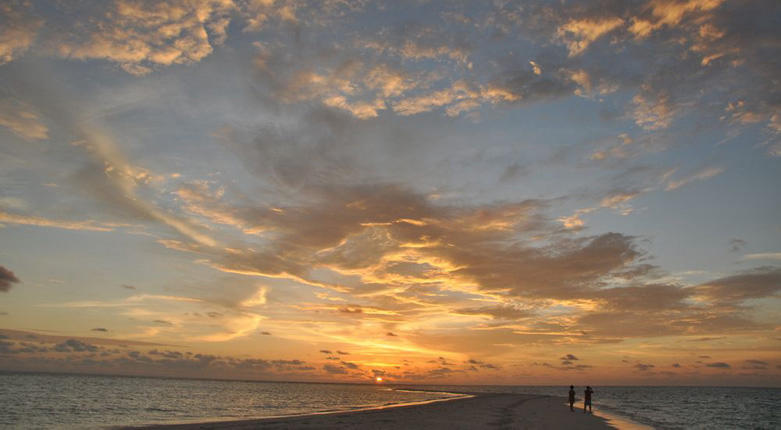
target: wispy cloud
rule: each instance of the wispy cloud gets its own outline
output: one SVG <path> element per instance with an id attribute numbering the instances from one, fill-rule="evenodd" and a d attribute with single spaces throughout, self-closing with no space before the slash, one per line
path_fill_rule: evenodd
<path id="1" fill-rule="evenodd" d="M 110 231 L 114 230 L 115 226 L 103 224 L 93 221 L 71 221 L 55 220 L 29 215 L 21 215 L 0 211 L 0 223 L 27 225 L 44 227 L 59 228 L 70 230 L 103 231 Z"/>
<path id="2" fill-rule="evenodd" d="M 669 180 L 665 188 L 668 191 L 675 190 L 691 182 L 705 180 L 716 176 L 724 172 L 726 170 L 721 167 L 709 167 L 702 169 L 695 173 L 676 180 Z"/>
<path id="3" fill-rule="evenodd" d="M 776 253 L 763 253 L 747 254 L 741 257 L 741 260 L 781 260 L 781 251 Z"/>
<path id="4" fill-rule="evenodd" d="M 10 129 L 13 133 L 26 140 L 40 140 L 47 139 L 49 135 L 48 127 L 43 123 L 40 114 L 34 109 L 26 103 L 10 99 L 2 99 L 0 102 L 0 126 Z"/>

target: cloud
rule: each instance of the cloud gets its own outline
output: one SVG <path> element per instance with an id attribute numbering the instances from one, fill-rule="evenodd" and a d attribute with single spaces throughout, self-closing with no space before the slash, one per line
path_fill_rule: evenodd
<path id="1" fill-rule="evenodd" d="M 0 5 L 0 65 L 10 62 L 29 49 L 35 40 L 39 28 L 43 25 L 44 21 L 41 19 L 33 17 L 30 12 L 32 8 L 28 1 L 18 0 L 10 0 Z"/>
<path id="2" fill-rule="evenodd" d="M 99 308 L 103 307 L 108 308 L 138 306 L 148 301 L 178 302 L 183 303 L 205 303 L 202 299 L 180 296 L 157 295 L 151 294 L 138 294 L 116 301 L 99 301 L 95 300 L 89 301 L 80 301 L 64 302 L 41 305 L 48 307 L 73 308 Z"/>
<path id="3" fill-rule="evenodd" d="M 171 359 L 179 359 L 183 357 L 185 355 L 178 351 L 158 351 L 157 349 L 153 349 L 148 352 L 149 355 L 155 355 L 160 356 Z"/>
<path id="4" fill-rule="evenodd" d="M 743 369 L 766 370 L 770 364 L 765 361 L 753 359 L 744 360 Z"/>
<path id="5" fill-rule="evenodd" d="M 0 354 L 4 355 L 5 364 L 12 369 L 36 369 L 46 371 L 101 373 L 109 372 L 125 375 L 148 375 L 194 377 L 208 375 L 209 377 L 228 376 L 245 379 L 286 379 L 292 376 L 309 377 L 318 376 L 310 372 L 316 370 L 304 361 L 296 359 L 276 359 L 242 358 L 172 350 L 146 349 L 142 350 L 130 349 L 125 341 L 119 341 L 113 348 L 101 347 L 72 339 L 68 340 L 49 348 L 46 343 L 33 344 L 28 342 L 0 341 Z M 105 339 L 101 342 L 110 342 Z"/>
<path id="6" fill-rule="evenodd" d="M 245 289 L 228 282 L 214 295 L 231 296 L 216 311 L 206 298 L 180 303 L 198 308 L 198 315 L 160 311 L 137 319 L 145 324 L 159 318 L 172 324 L 155 328 L 162 336 L 203 331 L 206 323 L 221 326 L 213 341 L 260 334 L 256 311 L 269 315 L 262 325 L 280 341 L 321 339 L 323 345 L 352 351 L 357 364 L 366 350 L 405 348 L 410 354 L 444 354 L 457 363 L 482 354 L 505 353 L 524 346 L 556 348 L 549 359 L 574 343 L 605 344 L 633 337 L 676 336 L 696 337 L 730 332 L 738 336 L 768 327 L 747 310 L 753 299 L 777 296 L 777 289 L 759 286 L 761 279 L 728 280 L 733 274 L 693 287 L 680 280 L 661 279 L 643 238 L 606 229 L 585 229 L 581 217 L 606 215 L 602 209 L 624 213 L 652 186 L 630 183 L 593 192 L 588 182 L 591 171 L 568 180 L 595 201 L 557 224 L 549 214 L 584 194 L 529 200 L 523 166 L 541 166 L 516 154 L 535 134 L 520 135 L 510 149 L 480 141 L 479 125 L 450 136 L 451 116 L 464 115 L 477 122 L 479 114 L 566 96 L 596 116 L 602 105 L 628 114 L 606 119 L 605 127 L 630 127 L 625 133 L 612 130 L 595 151 L 568 144 L 566 151 L 602 159 L 598 170 L 646 164 L 634 156 L 659 149 L 694 123 L 726 127 L 764 127 L 772 95 L 734 93 L 744 102 L 727 111 L 725 94 L 753 74 L 755 62 L 729 65 L 745 56 L 728 51 L 704 65 L 722 39 L 753 40 L 751 34 L 724 27 L 721 7 L 690 6 L 673 14 L 660 1 L 631 4 L 574 2 L 517 5 L 494 3 L 496 9 L 449 7 L 441 16 L 408 25 L 394 22 L 368 33 L 333 15 L 328 31 L 339 38 L 324 37 L 308 3 L 254 2 L 251 15 L 243 2 L 228 12 L 224 3 L 198 1 L 137 8 L 138 2 L 107 2 L 86 17 L 82 35 L 135 28 L 126 43 L 146 51 L 137 58 L 87 56 L 83 61 L 119 65 L 135 73 L 203 60 L 208 54 L 180 54 L 198 46 L 181 46 L 172 60 L 155 59 L 164 46 L 134 33 L 148 32 L 155 39 L 167 24 L 174 31 L 165 44 L 186 44 L 200 24 L 212 50 L 220 36 L 208 23 L 230 17 L 236 43 L 259 39 L 256 69 L 246 78 L 254 105 L 244 111 L 251 121 L 228 115 L 227 125 L 214 134 L 220 145 L 235 154 L 247 168 L 227 172 L 218 156 L 209 177 L 200 182 L 185 170 L 177 180 L 153 168 L 182 156 L 162 149 L 161 157 L 149 157 L 146 133 L 116 138 L 78 117 L 70 128 L 83 142 L 66 150 L 88 155 L 76 180 L 89 197 L 114 216 L 144 224 L 169 249 L 161 250 L 229 274 L 230 280 L 246 277 Z M 136 301 L 66 303 L 70 307 L 116 307 L 120 310 L 157 306 L 140 299 Z M 712 176 L 705 170 L 653 182 L 673 188 Z M 2 213 L 34 225 L 68 225 L 72 221 Z M 76 222 L 72 227 L 122 228 L 99 221 Z M 38 120 L 56 130 L 54 116 L 42 109 Z M 706 122 L 696 114 L 726 116 L 722 123 Z M 75 40 L 80 47 L 102 39 L 89 37 Z M 435 364 L 458 374 L 460 365 Z M 662 52 L 669 61 L 660 61 L 647 53 Z M 472 177 L 480 163 L 493 166 Z M 188 24 L 192 14 L 202 13 L 199 23 Z M 593 168 L 595 163 L 584 160 L 578 168 Z M 575 368 L 565 354 L 561 365 Z M 464 356 L 446 355 L 467 348 Z M 238 43 L 236 58 L 246 54 Z M 295 331 L 276 321 L 290 321 Z"/>
<path id="7" fill-rule="evenodd" d="M 765 253 L 747 254 L 741 257 L 741 260 L 781 260 L 781 252 L 777 252 L 775 253 Z"/>
<path id="8" fill-rule="evenodd" d="M 264 286 L 260 286 L 257 290 L 252 296 L 245 300 L 240 303 L 240 306 L 245 307 L 251 307 L 258 306 L 266 304 L 267 299 L 266 298 L 269 289 Z"/>
<path id="9" fill-rule="evenodd" d="M 665 188 L 666 191 L 669 191 L 677 189 L 689 183 L 694 181 L 698 181 L 708 179 L 723 173 L 726 169 L 719 167 L 707 167 L 693 174 L 677 180 L 670 180 Z"/>
<path id="10" fill-rule="evenodd" d="M 360 40 L 355 43 L 361 48 L 392 57 L 399 57 L 405 60 L 418 61 L 427 60 L 450 61 L 455 62 L 457 66 L 466 65 L 472 50 L 463 40 L 459 40 L 452 34 L 434 27 L 413 24 L 404 29 L 396 28 L 384 29 L 379 34 L 379 38 L 373 37 L 366 40 Z"/>
<path id="11" fill-rule="evenodd" d="M 152 4 L 138 0 L 114 0 L 89 9 L 61 3 L 52 10 L 51 30 L 41 32 L 43 53 L 84 60 L 104 59 L 138 76 L 169 65 L 200 62 L 232 36 L 231 25 L 246 32 L 264 31 L 256 63 L 264 77 L 258 81 L 286 104 L 315 101 L 363 120 L 393 111 L 400 115 L 414 115 L 439 109 L 448 116 L 475 114 L 480 107 L 516 106 L 520 103 L 572 95 L 608 94 L 621 90 L 635 93 L 628 108 L 642 130 L 651 132 L 669 129 L 677 117 L 700 111 L 689 107 L 713 103 L 714 98 L 726 106 L 741 100 L 746 109 L 724 116 L 737 125 L 762 124 L 772 134 L 778 118 L 772 78 L 778 74 L 778 64 L 764 61 L 773 50 L 773 14 L 763 13 L 774 5 L 768 1 L 732 3 L 719 0 L 654 0 L 624 5 L 595 2 L 560 3 L 531 2 L 520 9 L 512 3 L 469 9 L 442 4 L 443 13 L 427 21 L 392 23 L 369 33 L 352 25 L 371 14 L 363 2 L 318 2 L 202 0 Z M 16 14 L 8 27 L 7 62 L 31 46 L 43 21 L 29 18 L 27 2 L 14 2 L 6 6 L 6 15 Z M 541 48 L 530 57 L 513 53 L 499 55 L 490 47 L 517 42 L 518 37 Z M 317 35 L 328 28 L 347 35 L 343 44 Z M 88 17 L 80 27 L 61 24 L 86 13 Z M 673 62 L 656 62 L 648 52 L 664 52 Z M 700 89 L 718 81 L 706 100 Z M 385 12 L 391 15 L 397 7 L 409 13 L 409 6 L 391 5 Z"/>
<path id="12" fill-rule="evenodd" d="M 594 293 L 594 297 L 604 299 L 608 308 L 618 311 L 623 310 L 643 311 L 644 310 L 665 310 L 680 309 L 685 307 L 683 301 L 691 295 L 691 291 L 674 285 L 658 284 L 648 284 L 641 286 L 633 286 L 610 288 L 602 289 Z"/>
<path id="13" fill-rule="evenodd" d="M 342 361 L 342 365 L 346 368 L 348 369 L 355 370 L 359 369 L 359 366 L 354 363 Z"/>
<path id="14" fill-rule="evenodd" d="M 688 341 L 693 342 L 710 342 L 708 341 L 723 339 L 723 337 L 700 337 L 702 338 L 691 339 Z"/>
<path id="15" fill-rule="evenodd" d="M 94 328 L 90 330 L 92 331 L 101 332 L 108 332 L 109 330 L 105 328 Z"/>
<path id="16" fill-rule="evenodd" d="M 527 249 L 514 247 L 506 250 L 500 255 L 482 247 L 482 243 L 475 243 L 473 247 L 460 247 L 451 251 L 454 264 L 465 266 L 457 272 L 474 279 L 483 290 L 504 288 L 517 295 L 560 298 L 577 296 L 579 291 L 585 291 L 598 280 L 628 266 L 642 253 L 634 247 L 632 238 L 616 233 L 608 233 L 603 235 L 573 239 L 566 239 L 554 245 L 556 252 L 551 248 L 531 248 Z"/>
<path id="17" fill-rule="evenodd" d="M 12 284 L 19 283 L 20 281 L 13 272 L 9 270 L 2 266 L 0 266 L 0 291 L 4 292 L 8 292 L 11 288 Z"/>
<path id="18" fill-rule="evenodd" d="M 322 366 L 323 370 L 330 374 L 346 374 L 348 373 L 346 369 L 344 367 L 336 365 L 327 364 Z"/>
<path id="19" fill-rule="evenodd" d="M 317 288 L 353 296 L 349 304 L 307 307 L 386 322 L 397 321 L 430 312 L 445 312 L 467 316 L 483 315 L 493 320 L 483 330 L 536 316 L 559 305 L 572 317 L 567 323 L 526 325 L 520 330 L 526 336 L 576 336 L 577 342 L 616 342 L 628 337 L 671 335 L 689 333 L 715 333 L 724 330 L 748 330 L 759 326 L 724 303 L 736 304 L 741 300 L 723 298 L 724 293 L 713 285 L 737 280 L 721 279 L 695 287 L 652 282 L 657 267 L 646 263 L 646 256 L 633 237 L 615 233 L 574 237 L 566 234 L 540 216 L 547 203 L 534 201 L 477 206 L 448 206 L 397 185 L 367 184 L 359 186 L 316 185 L 297 188 L 309 197 L 308 203 L 296 206 L 242 207 L 232 212 L 237 224 L 267 232 L 266 249 L 212 255 L 214 267 L 228 272 L 287 279 Z M 615 192 L 606 204 L 617 204 L 632 197 L 633 193 Z M 712 296 L 704 305 L 692 306 L 691 298 Z M 526 242 L 528 236 L 546 236 L 546 242 Z M 221 211 L 222 201 L 208 201 L 209 206 Z M 754 283 L 762 278 L 743 279 Z M 511 305 L 513 299 L 525 305 Z"/>
<path id="20" fill-rule="evenodd" d="M 358 292 L 409 284 L 424 279 L 470 284 L 485 292 L 500 290 L 519 296 L 558 298 L 584 296 L 604 277 L 625 276 L 642 253 L 635 245 L 633 238 L 616 233 L 572 239 L 552 237 L 549 246 L 529 246 L 519 239 L 520 235 L 554 228 L 538 221 L 538 213 L 545 204 L 534 201 L 471 208 L 434 205 L 422 196 L 394 186 L 371 185 L 358 187 L 318 188 L 315 203 L 300 207 L 282 207 L 278 212 L 267 209 L 253 210 L 239 217 L 248 224 L 252 213 L 252 222 L 273 233 L 275 239 L 266 250 L 227 255 L 217 265 L 221 270 L 274 277 L 285 276 L 321 287 L 337 288 L 320 282 L 308 270 L 314 264 L 339 273 L 357 276 L 360 283 L 340 283 L 337 289 Z M 510 316 L 511 309 L 461 308 L 467 313 L 485 312 Z M 339 308 L 346 313 L 367 312 L 364 306 L 353 304 Z M 400 266 L 421 272 L 398 273 Z M 382 241 L 372 240 L 365 248 L 363 240 L 382 236 Z M 513 317 L 523 316 L 515 310 Z"/>
<path id="21" fill-rule="evenodd" d="M 117 0 L 101 8 L 96 8 L 97 13 L 81 27 L 65 29 L 57 40 L 53 41 L 55 53 L 62 57 L 81 60 L 102 59 L 119 64 L 126 72 L 136 75 L 143 75 L 152 71 L 154 67 L 197 62 L 212 53 L 214 45 L 221 45 L 227 36 L 227 28 L 230 22 L 229 13 L 235 8 L 231 0 L 176 1 L 152 4 L 138 0 Z"/>
<path id="22" fill-rule="evenodd" d="M 729 251 L 734 253 L 740 251 L 747 245 L 747 241 L 737 238 L 732 238 L 729 242 Z"/>
<path id="23" fill-rule="evenodd" d="M 120 219 L 131 219 L 135 221 L 156 221 L 168 227 L 197 246 L 210 247 L 216 245 L 216 241 L 209 235 L 203 232 L 202 226 L 197 225 L 190 219 L 182 217 L 162 209 L 148 199 L 141 198 L 138 194 L 165 180 L 160 175 L 156 175 L 149 171 L 130 162 L 117 144 L 111 133 L 98 121 L 87 121 L 69 118 L 73 133 L 81 139 L 74 142 L 75 146 L 82 148 L 90 161 L 76 176 L 75 181 L 85 192 L 98 201 L 104 203 L 106 208 Z M 61 107 L 60 115 L 69 115 L 68 111 Z"/>
<path id="24" fill-rule="evenodd" d="M 473 359 L 469 359 L 466 363 L 470 365 L 470 367 L 475 367 L 486 369 L 490 369 L 494 370 L 499 368 L 497 366 L 493 364 Z"/>
<path id="25" fill-rule="evenodd" d="M 483 315 L 488 316 L 494 319 L 513 320 L 527 318 L 534 315 L 534 313 L 525 309 L 521 309 L 511 306 L 488 306 L 486 307 L 457 309 L 455 312 L 468 315 Z"/>
<path id="26" fill-rule="evenodd" d="M 98 350 L 98 347 L 75 339 L 69 339 L 54 346 L 54 350 L 60 352 L 94 352 Z"/>
<path id="27" fill-rule="evenodd" d="M 199 339 L 208 342 L 223 342 L 249 335 L 256 332 L 262 321 L 266 318 L 261 315 L 249 312 L 240 312 L 229 318 L 223 318 L 221 324 L 224 331 L 200 337 Z"/>
<path id="28" fill-rule="evenodd" d="M 581 371 L 587 370 L 593 368 L 593 366 L 591 365 L 587 365 L 580 364 L 576 365 L 566 365 L 557 369 L 561 370 L 568 371 L 570 370 Z"/>
<path id="29" fill-rule="evenodd" d="M 608 208 L 613 209 L 624 215 L 628 215 L 632 213 L 634 209 L 627 203 L 642 194 L 642 191 L 613 190 L 605 195 L 600 201 L 598 206 L 589 207 L 578 209 L 570 216 L 564 216 L 557 219 L 567 230 L 577 231 L 583 229 L 585 224 L 581 216 L 594 212 L 601 208 Z"/>
<path id="30" fill-rule="evenodd" d="M 557 28 L 556 33 L 557 37 L 566 45 L 570 56 L 575 56 L 584 52 L 592 42 L 622 25 L 624 21 L 618 17 L 602 17 L 604 18 L 584 19 L 573 19 L 569 21 Z"/>
<path id="31" fill-rule="evenodd" d="M 781 268 L 773 267 L 760 267 L 733 275 L 713 280 L 691 288 L 696 294 L 720 304 L 737 304 L 749 299 L 753 299 L 774 296 L 781 290 Z"/>
<path id="32" fill-rule="evenodd" d="M 242 31 L 249 32 L 260 31 L 271 18 L 283 19 L 292 22 L 296 22 L 296 4 L 293 2 L 283 1 L 254 0 L 246 2 L 241 11 L 245 18 L 246 24 Z"/>
<path id="33" fill-rule="evenodd" d="M 648 371 L 649 370 L 655 367 L 653 364 L 648 364 L 638 363 L 633 366 L 633 367 L 642 372 Z"/>
<path id="34" fill-rule="evenodd" d="M 608 208 L 617 209 L 630 200 L 631 200 L 638 196 L 641 192 L 614 192 L 608 195 L 601 200 L 600 206 Z"/>
<path id="35" fill-rule="evenodd" d="M 363 314 L 363 309 L 359 306 L 354 305 L 350 306 L 346 306 L 338 308 L 338 312 L 348 314 Z"/>
<path id="36" fill-rule="evenodd" d="M 707 362 L 706 367 L 717 368 L 723 368 L 727 369 L 732 367 L 727 363 L 723 362 L 711 362 L 713 363 L 708 363 Z"/>
<path id="37" fill-rule="evenodd" d="M 8 98 L 4 99 L 0 99 L 0 125 L 7 128 L 18 136 L 26 140 L 41 140 L 48 139 L 49 135 L 48 127 L 43 123 L 40 115 L 33 107 L 26 103 Z"/>
<path id="38" fill-rule="evenodd" d="M 654 32 L 665 27 L 675 27 L 688 15 L 698 12 L 707 12 L 719 6 L 723 0 L 688 0 L 680 2 L 669 0 L 652 0 L 647 3 L 647 7 L 651 10 L 649 19 L 639 18 L 634 18 L 629 30 L 635 37 L 642 38 L 647 37 Z"/>
<path id="39" fill-rule="evenodd" d="M 484 104 L 495 104 L 513 102 L 518 100 L 522 97 L 508 86 L 488 85 L 473 87 L 463 81 L 456 81 L 450 87 L 420 95 L 417 95 L 401 98 L 392 105 L 393 111 L 402 116 L 414 115 L 445 107 L 445 113 L 449 116 L 457 116 L 464 112 L 471 111 Z"/>
<path id="40" fill-rule="evenodd" d="M 446 367 L 440 367 L 428 371 L 426 375 L 426 376 L 434 378 L 441 378 L 446 377 L 456 372 L 458 372 L 454 370 Z"/>
<path id="41" fill-rule="evenodd" d="M 669 96 L 664 93 L 654 93 L 648 94 L 649 90 L 634 96 L 632 100 L 634 107 L 633 116 L 636 124 L 645 130 L 650 131 L 665 129 L 669 127 L 677 113 L 677 108 L 671 102 Z"/>
<path id="42" fill-rule="evenodd" d="M 22 215 L 5 212 L 0 209 L 0 222 L 11 224 L 27 225 L 43 227 L 58 228 L 70 230 L 99 231 L 110 231 L 114 230 L 114 226 L 100 223 L 91 220 L 87 221 L 76 221 L 56 220 L 30 215 Z"/>

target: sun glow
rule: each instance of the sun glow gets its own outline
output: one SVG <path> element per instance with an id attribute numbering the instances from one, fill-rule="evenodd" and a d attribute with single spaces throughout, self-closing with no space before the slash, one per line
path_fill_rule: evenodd
<path id="1" fill-rule="evenodd" d="M 381 383 L 383 382 L 383 378 L 378 376 L 378 377 L 375 378 L 376 383 Z"/>

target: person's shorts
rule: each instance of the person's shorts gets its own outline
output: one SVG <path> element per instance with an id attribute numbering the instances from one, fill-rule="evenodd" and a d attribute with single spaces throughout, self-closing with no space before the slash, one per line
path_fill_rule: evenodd
<path id="1" fill-rule="evenodd" d="M 591 405 L 591 400 L 585 400 L 584 403 L 584 405 Z"/>

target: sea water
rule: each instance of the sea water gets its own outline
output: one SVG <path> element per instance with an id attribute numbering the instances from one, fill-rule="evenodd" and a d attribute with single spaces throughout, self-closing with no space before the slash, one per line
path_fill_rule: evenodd
<path id="1" fill-rule="evenodd" d="M 396 390 L 382 385 L 264 382 L 203 380 L 138 377 L 26 373 L 0 373 L 0 428 L 80 428 L 97 428 L 164 423 L 178 423 L 244 419 L 299 414 L 345 411 L 435 400 L 459 396 L 451 393 Z"/>
<path id="2" fill-rule="evenodd" d="M 455 396 L 454 392 L 496 392 L 566 396 L 569 387 L 415 385 L 398 386 L 382 385 L 260 382 L 174 379 L 142 377 L 20 373 L 0 373 L 0 428 L 96 428 L 114 426 L 243 419 L 298 414 L 344 411 L 444 399 Z M 658 429 L 781 429 L 781 388 L 703 387 L 595 387 L 594 408 L 597 415 L 602 410 Z M 404 387 L 431 391 L 399 389 Z M 583 387 L 579 387 L 579 398 Z"/>

